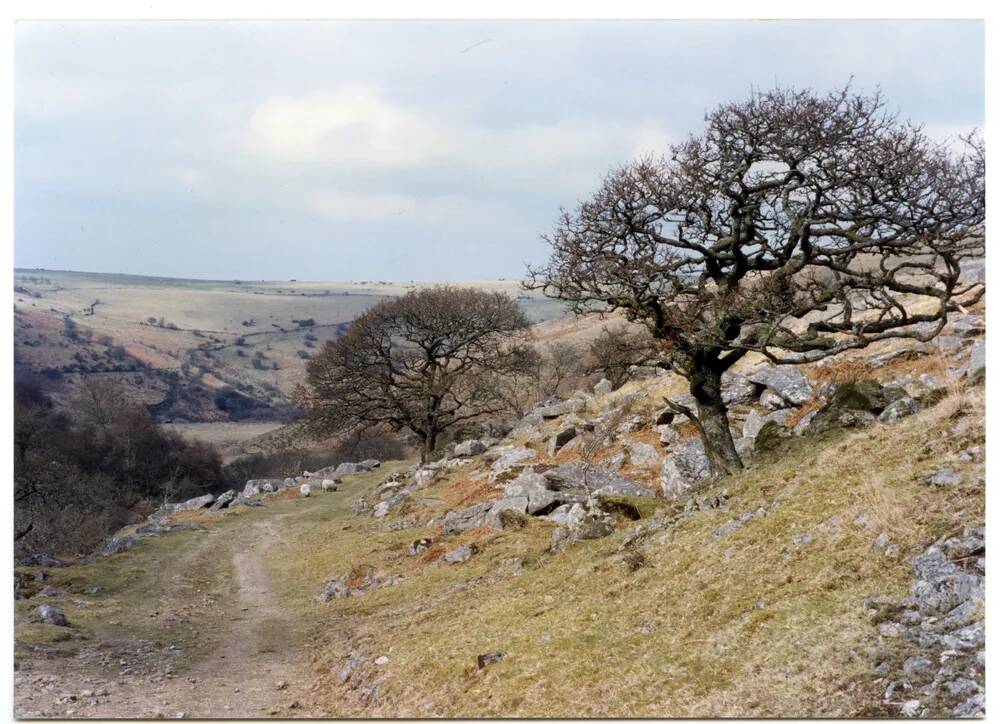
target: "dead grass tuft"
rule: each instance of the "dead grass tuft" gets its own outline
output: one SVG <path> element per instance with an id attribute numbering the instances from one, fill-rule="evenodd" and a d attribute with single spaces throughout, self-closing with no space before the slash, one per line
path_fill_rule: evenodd
<path id="1" fill-rule="evenodd" d="M 462 476 L 448 482 L 443 492 L 447 507 L 464 507 L 497 498 L 499 494 L 487 477 Z"/>

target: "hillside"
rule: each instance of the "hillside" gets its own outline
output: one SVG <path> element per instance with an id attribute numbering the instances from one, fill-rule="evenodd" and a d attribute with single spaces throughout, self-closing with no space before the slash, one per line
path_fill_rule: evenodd
<path id="1" fill-rule="evenodd" d="M 99 554 L 64 567 L 21 566 L 16 611 L 16 715 L 56 717 L 542 716 L 969 716 L 982 712 L 985 475 L 982 306 L 955 317 L 944 335 L 930 343 L 883 344 L 785 377 L 749 356 L 727 381 L 739 449 L 750 464 L 744 474 L 708 479 L 691 424 L 664 412 L 662 399 L 684 396 L 682 380 L 667 374 L 545 405 L 526 416 L 504 440 L 466 441 L 437 463 L 387 462 L 369 471 L 348 467 L 297 480 L 251 482 L 221 510 L 164 511 L 156 520 L 181 526 L 123 532 Z M 70 625 L 55 626 L 32 619 L 42 601 L 59 606 Z M 320 481 L 337 480 L 329 493 Z"/>
<path id="2" fill-rule="evenodd" d="M 198 439 L 236 441 L 260 435 L 259 423 L 283 423 L 291 417 L 290 395 L 303 378 L 309 356 L 343 332 L 353 318 L 380 300 L 420 286 L 382 282 L 331 283 L 295 281 L 282 282 L 208 281 L 40 270 L 14 270 L 15 369 L 73 383 L 88 375 L 111 381 L 125 395 L 152 407 L 159 421 L 179 425 L 181 432 Z M 479 288 L 504 291 L 516 296 L 533 323 L 563 315 L 562 305 L 522 291 L 515 280 L 468 282 Z M 225 423 L 229 426 L 218 431 L 204 423 Z M 183 425 L 202 423 L 185 430 Z"/>

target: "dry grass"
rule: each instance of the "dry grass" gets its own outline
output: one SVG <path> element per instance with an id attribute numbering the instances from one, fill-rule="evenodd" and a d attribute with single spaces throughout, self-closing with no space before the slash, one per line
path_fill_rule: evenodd
<path id="1" fill-rule="evenodd" d="M 478 503 L 497 498 L 500 494 L 486 476 L 463 475 L 451 481 L 443 488 L 443 498 L 449 508 L 469 506 Z"/>
<path id="2" fill-rule="evenodd" d="M 642 566 L 616 552 L 621 534 L 575 546 L 556 556 L 546 552 L 550 526 L 537 520 L 522 531 L 471 531 L 441 544 L 440 551 L 474 540 L 481 551 L 466 565 L 426 566 L 399 585 L 339 607 L 338 617 L 353 628 L 353 645 L 375 654 L 389 651 L 390 665 L 381 672 L 380 705 L 363 709 L 342 687 L 328 689 L 331 711 L 378 716 L 838 716 L 869 713 L 876 698 L 867 687 L 876 632 L 861 608 L 865 595 L 904 594 L 911 574 L 905 558 L 954 527 L 983 521 L 983 496 L 974 465 L 957 461 L 957 452 L 982 438 L 981 390 L 953 394 L 938 406 L 892 426 L 791 441 L 782 458 L 719 484 L 731 493 L 731 509 L 704 512 L 656 536 L 639 549 Z M 966 482 L 954 489 L 933 489 L 918 483 L 944 461 L 957 466 Z M 768 515 L 721 539 L 712 534 L 723 521 L 764 506 Z M 885 529 L 900 549 L 896 557 L 871 552 L 872 540 Z M 507 652 L 503 661 L 477 672 L 474 656 L 493 649 Z M 344 645 L 331 642 L 321 666 L 335 670 L 345 659 Z M 791 536 L 807 530 L 815 537 L 812 545 L 793 546 Z M 513 574 L 498 575 L 512 558 L 522 562 Z M 862 511 L 874 524 L 870 529 L 852 523 Z M 478 585 L 456 592 L 451 584 L 475 579 Z M 973 424 L 958 432 L 955 423 L 965 419 Z"/>

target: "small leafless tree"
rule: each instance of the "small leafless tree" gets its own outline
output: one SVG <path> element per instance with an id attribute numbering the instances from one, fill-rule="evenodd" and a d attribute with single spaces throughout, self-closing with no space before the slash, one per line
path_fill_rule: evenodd
<path id="1" fill-rule="evenodd" d="M 707 115 L 705 132 L 673 147 L 668 157 L 643 159 L 611 172 L 593 198 L 563 216 L 548 240 L 553 250 L 548 265 L 530 270 L 527 286 L 570 303 L 578 313 L 597 308 L 623 309 L 629 319 L 643 322 L 662 346 L 662 362 L 687 378 L 698 411 L 684 409 L 698 423 L 710 459 L 719 471 L 733 471 L 743 467 L 734 446 L 720 389 L 722 373 L 752 350 L 781 365 L 812 361 L 888 338 L 907 337 L 927 341 L 940 331 L 955 297 L 976 291 L 960 283 L 960 260 L 982 253 L 985 209 L 984 178 L 985 149 L 978 134 L 963 138 L 959 148 L 930 140 L 920 129 L 886 111 L 881 95 L 856 95 L 847 88 L 825 96 L 806 90 L 779 89 L 753 93 L 747 101 L 724 104 Z"/>
<path id="2" fill-rule="evenodd" d="M 591 343 L 588 348 L 589 358 L 586 369 L 588 374 L 598 374 L 610 381 L 616 389 L 628 381 L 632 368 L 650 363 L 658 356 L 655 341 L 646 329 L 629 329 L 624 323 L 608 327 L 603 327 L 599 335 Z"/>
<path id="3" fill-rule="evenodd" d="M 80 388 L 75 401 L 75 407 L 81 419 L 90 424 L 106 429 L 117 421 L 131 406 L 129 400 L 123 396 L 122 391 L 110 381 L 92 376 L 86 375 L 81 378 Z"/>
<path id="4" fill-rule="evenodd" d="M 521 337 L 530 324 L 516 302 L 506 294 L 485 292 L 477 289 L 441 286 L 410 292 L 404 296 L 381 302 L 357 318 L 346 333 L 316 355 L 307 365 L 307 384 L 297 393 L 309 424 L 319 434 L 345 433 L 380 426 L 393 430 L 410 430 L 420 438 L 424 461 L 433 453 L 440 433 L 455 425 L 506 411 L 506 403 L 495 379 L 522 373 L 533 354 Z"/>

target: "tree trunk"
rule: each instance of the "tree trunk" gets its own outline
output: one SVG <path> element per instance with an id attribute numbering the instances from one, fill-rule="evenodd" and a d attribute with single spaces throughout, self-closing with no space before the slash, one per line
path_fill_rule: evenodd
<path id="1" fill-rule="evenodd" d="M 695 365 L 694 372 L 690 380 L 690 390 L 696 401 L 699 420 L 699 427 L 706 453 L 712 466 L 717 473 L 731 474 L 742 470 L 744 466 L 736 450 L 729 425 L 727 407 L 722 397 L 721 388 L 721 371 L 708 364 Z"/>
<path id="2" fill-rule="evenodd" d="M 429 462 L 436 448 L 436 440 L 438 433 L 436 430 L 432 429 L 422 434 L 423 445 L 421 453 L 421 463 L 425 464 Z"/>

